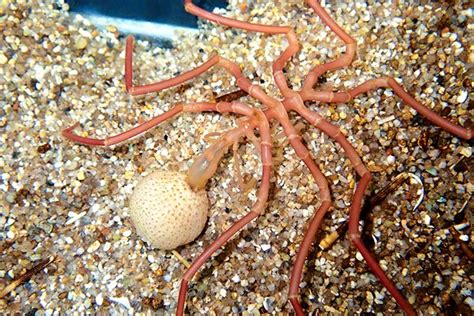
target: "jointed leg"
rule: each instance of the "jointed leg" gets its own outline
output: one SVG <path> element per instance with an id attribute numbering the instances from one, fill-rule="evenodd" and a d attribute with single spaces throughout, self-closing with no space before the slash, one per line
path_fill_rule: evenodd
<path id="1" fill-rule="evenodd" d="M 235 77 L 237 84 L 242 91 L 256 98 L 265 104 L 272 104 L 276 101 L 266 95 L 261 88 L 251 83 L 250 80 L 244 77 L 238 65 L 218 55 L 215 55 L 202 65 L 190 71 L 176 77 L 156 83 L 139 86 L 134 86 L 132 81 L 133 73 L 132 65 L 133 63 L 133 37 L 129 36 L 126 43 L 125 72 L 125 84 L 128 91 L 133 95 L 137 95 L 160 91 L 167 88 L 178 85 L 195 77 L 205 72 L 214 66 L 217 65 L 228 71 L 231 75 Z"/>
<path id="2" fill-rule="evenodd" d="M 184 313 L 186 299 L 189 281 L 191 280 L 196 273 L 207 260 L 223 245 L 234 235 L 247 225 L 249 223 L 260 215 L 263 211 L 263 203 L 258 211 L 255 206 L 248 214 L 235 223 L 217 239 L 195 260 L 191 266 L 186 272 L 182 278 L 180 288 L 177 306 L 176 315 L 183 315 Z"/>
<path id="3" fill-rule="evenodd" d="M 314 91 L 313 88 L 319 78 L 323 73 L 350 65 L 354 57 L 356 49 L 356 41 L 340 27 L 329 15 L 320 4 L 318 0 L 307 0 L 307 3 L 312 7 L 315 12 L 334 33 L 345 42 L 347 48 L 345 54 L 334 61 L 314 67 L 308 75 L 300 94 L 303 100 L 312 100 L 326 102 L 335 102 L 339 103 L 351 101 L 356 95 L 381 87 L 392 88 L 397 95 L 418 112 L 436 125 L 457 136 L 466 139 L 472 139 L 473 135 L 472 130 L 461 127 L 443 118 L 416 100 L 411 96 L 391 77 L 370 80 L 363 84 L 347 92 L 340 92 Z"/>
<path id="4" fill-rule="evenodd" d="M 352 63 L 356 52 L 356 44 L 355 40 L 340 27 L 323 8 L 319 2 L 319 0 L 307 0 L 306 2 L 312 7 L 315 12 L 322 20 L 346 45 L 346 52 L 334 61 L 316 66 L 309 72 L 305 80 L 302 90 L 304 91 L 308 91 L 312 90 L 321 75 L 328 71 L 334 70 L 348 66 Z"/>
<path id="5" fill-rule="evenodd" d="M 190 71 L 171 79 L 165 80 L 161 82 L 140 86 L 134 86 L 132 81 L 133 73 L 132 57 L 133 53 L 133 37 L 128 37 L 126 42 L 125 81 L 126 89 L 133 95 L 159 91 L 182 83 L 195 77 L 203 73 L 215 65 L 221 66 L 237 79 L 237 84 L 240 88 L 251 96 L 256 98 L 268 107 L 275 107 L 277 102 L 276 100 L 270 97 L 259 87 L 251 83 L 242 73 L 238 65 L 224 58 L 217 55 L 212 56 L 209 60 L 200 66 Z M 239 28 L 244 30 L 251 31 L 260 32 L 268 34 L 285 34 L 288 38 L 289 46 L 277 60 L 274 65 L 275 79 L 281 91 L 285 93 L 290 93 L 282 72 L 283 66 L 299 49 L 298 42 L 296 36 L 291 28 L 287 26 L 274 26 L 254 24 L 220 16 L 206 11 L 194 5 L 191 0 L 185 0 L 185 7 L 186 11 L 197 16 L 226 26 Z"/>
<path id="6" fill-rule="evenodd" d="M 221 102 L 216 104 L 210 103 L 198 103 L 176 106 L 171 110 L 136 127 L 131 130 L 103 140 L 83 137 L 71 133 L 77 124 L 63 131 L 63 135 L 72 140 L 83 144 L 99 146 L 107 146 L 123 141 L 149 129 L 180 112 L 192 112 L 215 111 L 222 113 L 232 112 L 249 117 L 248 125 L 242 124 L 234 130 L 229 131 L 230 135 L 226 135 L 197 158 L 195 162 L 188 172 L 188 179 L 192 188 L 200 188 L 215 171 L 220 160 L 223 147 L 231 145 L 239 135 L 245 135 L 249 126 L 258 126 L 261 135 L 260 148 L 262 164 L 262 182 L 258 193 L 257 200 L 250 213 L 237 222 L 214 242 L 207 250 L 202 253 L 185 274 L 182 281 L 178 300 L 177 315 L 183 315 L 188 283 L 196 272 L 215 251 L 224 244 L 236 233 L 252 220 L 263 213 L 268 197 L 272 164 L 271 139 L 269 123 L 262 111 L 251 108 L 241 103 L 235 102 Z"/>
<path id="7" fill-rule="evenodd" d="M 297 315 L 304 315 L 304 311 L 299 302 L 298 299 L 299 286 L 301 281 L 303 268 L 310 249 L 317 235 L 322 222 L 331 205 L 331 201 L 323 201 L 319 208 L 315 213 L 309 224 L 308 228 L 304 235 L 304 238 L 301 244 L 294 263 L 290 281 L 289 295 L 289 299 Z M 324 175 L 320 174 L 319 177 Z"/>
<path id="8" fill-rule="evenodd" d="M 233 75 L 237 80 L 239 86 L 248 93 L 252 90 L 256 90 L 259 95 L 264 95 L 264 93 L 258 89 L 253 89 L 252 83 L 242 75 L 241 71 L 237 65 L 217 55 L 212 56 L 209 60 L 200 66 L 190 71 L 176 77 L 156 83 L 138 86 L 133 85 L 133 36 L 128 36 L 126 42 L 125 73 L 125 81 L 126 89 L 133 95 L 145 94 L 151 92 L 156 92 L 174 86 L 178 85 L 195 77 L 203 73 L 215 65 L 219 64 Z M 97 139 L 79 136 L 72 132 L 79 124 L 77 123 L 63 131 L 62 135 L 67 138 L 82 144 L 94 146 L 110 146 L 131 138 L 150 129 L 171 117 L 183 111 L 183 105 L 177 105 L 169 111 L 146 122 L 126 132 L 104 139 Z"/>
<path id="9" fill-rule="evenodd" d="M 241 29 L 249 31 L 258 32 L 268 34 L 283 34 L 287 37 L 289 45 L 276 61 L 273 63 L 273 70 L 275 81 L 283 95 L 285 95 L 290 92 L 284 76 L 282 71 L 286 62 L 299 51 L 299 44 L 296 35 L 290 26 L 276 26 L 256 24 L 237 20 L 225 17 L 203 10 L 192 3 L 192 0 L 185 0 L 185 11 L 202 18 L 222 25 Z"/>
<path id="10" fill-rule="evenodd" d="M 285 96 L 290 91 L 287 85 L 286 80 L 282 72 L 284 64 L 299 50 L 299 46 L 297 38 L 291 27 L 285 26 L 276 26 L 256 24 L 240 21 L 215 14 L 202 9 L 193 4 L 191 0 L 185 0 L 184 3 L 186 11 L 197 16 L 219 24 L 240 29 L 268 34 L 283 34 L 287 36 L 289 45 L 279 58 L 274 62 L 273 69 L 276 83 Z M 195 69 L 174 78 L 152 84 L 137 86 L 133 86 L 133 64 L 132 60 L 133 50 L 133 38 L 129 36 L 126 42 L 125 75 L 125 81 L 126 89 L 133 95 L 145 94 L 151 92 L 155 92 L 180 84 L 201 74 L 217 64 L 227 69 L 236 77 L 239 87 L 246 92 L 250 94 L 249 89 L 254 86 L 247 80 L 243 80 L 240 70 L 237 65 L 216 55 L 212 56 L 208 61 Z M 261 101 L 262 93 L 259 91 L 255 97 Z M 244 82 L 238 82 L 241 77 Z"/>
<path id="11" fill-rule="evenodd" d="M 62 135 L 67 138 L 77 143 L 93 146 L 110 146 L 122 142 L 147 131 L 152 128 L 158 125 L 162 122 L 182 112 L 183 110 L 183 106 L 184 105 L 180 104 L 175 106 L 170 110 L 143 123 L 127 131 L 121 133 L 114 136 L 108 137 L 104 139 L 98 139 L 86 137 L 83 137 L 73 133 L 73 130 L 78 127 L 79 123 L 76 123 L 70 127 L 62 131 Z"/>
<path id="12" fill-rule="evenodd" d="M 238 152 L 239 144 L 236 140 L 233 145 L 232 148 L 234 163 L 234 178 L 238 184 L 241 192 L 243 193 L 247 191 L 246 187 L 249 184 L 245 184 L 244 179 L 242 176 L 241 167 L 241 159 Z M 244 128 L 245 135 L 253 144 L 255 148 L 259 155 L 261 154 L 260 149 L 260 142 L 259 140 L 251 128 Z M 241 119 L 237 119 L 237 123 L 238 127 L 248 125 L 248 118 Z"/>
<path id="13" fill-rule="evenodd" d="M 216 251 L 230 239 L 234 235 L 254 219 L 264 212 L 266 202 L 267 202 L 270 183 L 270 178 L 272 165 L 271 150 L 271 136 L 268 121 L 261 111 L 255 110 L 249 108 L 257 123 L 261 136 L 260 146 L 261 150 L 262 168 L 262 180 L 257 197 L 257 201 L 250 212 L 240 220 L 234 224 L 215 241 L 196 259 L 184 275 L 182 280 L 179 294 L 177 310 L 177 315 L 183 315 L 188 287 L 188 283 L 199 269 L 212 255 Z M 240 106 L 241 104 L 236 105 Z"/>
<path id="14" fill-rule="evenodd" d="M 372 271 L 397 302 L 404 312 L 408 315 L 416 315 L 416 312 L 410 304 L 398 290 L 396 286 L 385 273 L 378 263 L 376 259 L 370 251 L 365 246 L 360 236 L 359 225 L 359 221 L 364 194 L 370 181 L 370 173 L 369 176 L 362 177 L 358 184 L 355 192 L 350 210 L 349 219 L 349 233 L 350 239 L 364 258 L 367 264 Z"/>
<path id="15" fill-rule="evenodd" d="M 351 240 L 362 255 L 371 269 L 378 278 L 382 284 L 391 294 L 403 310 L 410 315 L 414 315 L 415 313 L 412 307 L 404 297 L 398 290 L 393 282 L 389 279 L 381 268 L 376 260 L 367 249 L 361 240 L 358 226 L 364 194 L 367 187 L 371 179 L 371 175 L 369 171 L 364 165 L 360 157 L 338 128 L 327 121 L 317 113 L 309 110 L 301 104 L 290 108 L 297 112 L 309 122 L 340 144 L 349 160 L 350 160 L 354 168 L 361 178 L 353 198 L 349 218 L 349 232 Z"/>
<path id="16" fill-rule="evenodd" d="M 166 80 L 156 83 L 140 86 L 134 86 L 132 82 L 132 65 L 133 37 L 127 37 L 126 50 L 125 73 L 125 82 L 127 90 L 134 95 L 145 94 L 151 92 L 156 92 L 174 86 L 178 85 L 199 75 L 205 72 L 215 65 L 219 66 L 223 68 L 236 78 L 236 82 L 240 89 L 252 96 L 256 98 L 264 104 L 271 107 L 275 105 L 277 101 L 265 94 L 265 93 L 260 87 L 251 83 L 250 80 L 244 77 L 238 65 L 220 56 L 215 55 L 202 65 L 190 71 L 171 79 Z M 240 23 L 248 24 L 245 21 Z"/>
<path id="17" fill-rule="evenodd" d="M 168 111 L 145 122 L 127 131 L 103 139 L 99 139 L 88 137 L 83 137 L 73 133 L 74 129 L 78 127 L 80 123 L 76 123 L 70 127 L 62 131 L 63 136 L 77 143 L 93 146 L 111 146 L 125 141 L 149 130 L 170 118 L 182 112 L 193 112 L 214 111 L 222 113 L 235 113 L 243 115 L 252 115 L 253 110 L 248 107 L 237 102 L 227 103 L 229 102 L 211 103 L 201 102 L 203 103 L 178 104 Z"/>
<path id="18" fill-rule="evenodd" d="M 216 23 L 222 25 L 255 32 L 260 32 L 270 34 L 286 34 L 292 29 L 287 26 L 277 26 L 257 24 L 241 21 L 230 18 L 225 17 L 209 12 L 193 4 L 191 0 L 184 0 L 185 11 L 189 13 L 199 17 Z"/>
<path id="19" fill-rule="evenodd" d="M 128 37 L 126 45 L 125 78 L 126 87 L 131 94 L 144 94 L 150 92 L 154 92 L 180 84 L 197 76 L 203 73 L 215 65 L 219 65 L 225 69 L 236 78 L 238 86 L 244 91 L 267 105 L 273 106 L 277 101 L 265 94 L 261 88 L 251 83 L 242 73 L 239 67 L 234 63 L 222 57 L 215 55 L 205 63 L 195 69 L 174 78 L 153 84 L 141 86 L 133 86 L 132 81 L 132 65 L 133 37 Z M 104 139 L 96 139 L 84 137 L 77 135 L 72 132 L 78 125 L 78 123 L 66 129 L 62 132 L 63 136 L 79 143 L 95 146 L 109 146 L 121 142 L 146 131 L 159 124 L 163 121 L 183 111 L 182 105 L 179 105 L 165 113 L 146 122 L 124 133 Z M 221 102 L 217 104 L 223 104 L 227 102 Z"/>
<path id="20" fill-rule="evenodd" d="M 295 129 L 291 124 L 288 119 L 280 121 L 289 140 L 297 155 L 307 166 L 320 190 L 321 200 L 321 204 L 310 221 L 309 225 L 297 254 L 294 265 L 290 282 L 289 299 L 297 315 L 304 315 L 304 311 L 298 299 L 298 293 L 304 264 L 312 244 L 318 232 L 320 225 L 331 205 L 331 201 L 330 192 L 327 180 L 318 167 L 312 159 L 308 150 L 302 142 L 300 137 Z"/>
<path id="21" fill-rule="evenodd" d="M 206 62 L 192 70 L 170 79 L 151 84 L 143 85 L 133 85 L 133 46 L 134 40 L 132 36 L 128 36 L 126 42 L 125 71 L 125 85 L 128 92 L 133 95 L 140 95 L 152 92 L 157 92 L 180 84 L 192 79 L 205 72 L 216 65 L 220 66 L 227 70 L 230 74 L 236 78 L 237 84 L 244 92 L 249 93 L 253 86 L 251 82 L 246 78 L 243 75 L 239 67 L 234 63 L 218 55 L 214 55 Z"/>
<path id="22" fill-rule="evenodd" d="M 157 92 L 180 84 L 194 78 L 203 73 L 218 63 L 219 59 L 218 55 L 213 55 L 210 59 L 201 65 L 194 69 L 176 77 L 156 83 L 144 85 L 133 85 L 133 52 L 134 40 L 132 36 L 128 36 L 126 40 L 125 72 L 125 80 L 126 90 L 133 95 L 140 95 L 152 92 Z"/>
<path id="23" fill-rule="evenodd" d="M 449 121 L 416 100 L 411 96 L 391 77 L 383 77 L 385 78 L 373 79 L 368 81 L 347 92 L 337 92 L 317 91 L 313 90 L 309 91 L 301 91 L 300 94 L 303 101 L 312 100 L 316 101 L 341 103 L 350 101 L 360 94 L 365 93 L 378 88 L 390 88 L 406 103 L 431 122 L 445 130 L 459 137 L 467 140 L 472 139 L 473 135 L 472 130 L 460 126 Z"/>

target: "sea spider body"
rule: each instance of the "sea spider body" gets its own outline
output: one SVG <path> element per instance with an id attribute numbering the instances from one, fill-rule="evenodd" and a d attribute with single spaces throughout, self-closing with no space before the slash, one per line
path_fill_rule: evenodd
<path id="1" fill-rule="evenodd" d="M 359 95 L 378 88 L 389 88 L 406 103 L 427 119 L 445 130 L 461 138 L 472 139 L 472 130 L 457 125 L 443 118 L 413 98 L 392 77 L 383 77 L 370 80 L 350 90 L 337 92 L 314 90 L 319 78 L 327 72 L 348 66 L 352 63 L 357 49 L 355 40 L 339 26 L 316 0 L 305 1 L 327 26 L 345 43 L 346 49 L 345 53 L 335 60 L 327 63 L 315 66 L 308 74 L 301 89 L 296 91 L 289 88 L 283 70 L 287 62 L 296 55 L 300 48 L 297 36 L 291 27 L 262 25 L 239 21 L 208 12 L 194 5 L 191 0 L 185 0 L 184 4 L 186 11 L 205 19 L 230 27 L 238 28 L 246 31 L 285 35 L 288 41 L 288 46 L 273 64 L 273 72 L 274 80 L 283 98 L 279 100 L 270 96 L 244 76 L 240 68 L 233 62 L 215 54 L 207 61 L 195 69 L 171 79 L 156 83 L 141 86 L 133 84 L 133 38 L 127 38 L 125 67 L 125 85 L 128 92 L 133 95 L 140 95 L 165 89 L 185 82 L 207 71 L 214 66 L 222 67 L 235 78 L 237 86 L 243 91 L 260 102 L 263 106 L 262 111 L 237 101 L 203 102 L 177 105 L 167 112 L 121 134 L 103 139 L 86 138 L 73 133 L 74 125 L 63 132 L 64 136 L 79 143 L 96 146 L 108 146 L 116 144 L 149 130 L 162 122 L 183 112 L 206 112 L 233 113 L 244 117 L 237 127 L 226 132 L 196 159 L 188 172 L 187 180 L 191 187 L 197 190 L 203 188 L 216 171 L 217 167 L 227 150 L 244 137 L 251 139 L 259 149 L 262 165 L 262 179 L 257 195 L 257 200 L 250 212 L 234 224 L 227 230 L 199 256 L 183 276 L 178 299 L 177 314 L 182 315 L 185 309 L 186 296 L 189 282 L 203 264 L 223 245 L 234 235 L 263 213 L 269 196 L 270 180 L 273 165 L 270 126 L 273 121 L 280 124 L 296 154 L 306 165 L 319 188 L 320 203 L 309 223 L 294 263 L 289 290 L 289 299 L 297 315 L 303 315 L 304 311 L 298 299 L 298 294 L 304 263 L 323 220 L 332 203 L 328 181 L 314 161 L 296 129 L 290 121 L 288 112 L 295 112 L 339 144 L 360 178 L 354 193 L 350 210 L 348 230 L 349 238 L 359 251 L 372 271 L 391 294 L 404 312 L 410 315 L 416 314 L 413 308 L 381 268 L 373 254 L 366 248 L 360 236 L 359 221 L 365 192 L 371 179 L 371 174 L 356 151 L 338 127 L 332 124 L 316 112 L 305 107 L 305 101 L 315 101 L 331 103 L 344 103 L 350 101 Z M 256 128 L 259 132 L 259 138 L 253 133 Z"/>

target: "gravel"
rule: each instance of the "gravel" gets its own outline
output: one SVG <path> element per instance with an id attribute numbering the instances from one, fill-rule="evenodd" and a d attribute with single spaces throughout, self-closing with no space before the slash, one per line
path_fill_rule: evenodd
<path id="1" fill-rule="evenodd" d="M 237 125 L 234 116 L 214 114 L 184 114 L 135 139 L 111 148 L 94 148 L 74 144 L 60 136 L 61 131 L 78 120 L 82 136 L 102 137 L 124 131 L 180 102 L 212 100 L 236 89 L 234 80 L 222 70 L 216 68 L 179 87 L 135 98 L 123 91 L 124 37 L 112 26 L 100 31 L 80 15 L 71 14 L 63 1 L 16 1 L 0 1 L 0 290 L 44 259 L 54 255 L 57 260 L 0 299 L 0 312 L 49 314 L 70 312 L 173 313 L 185 264 L 171 252 L 154 250 L 138 237 L 128 215 L 128 198 L 139 179 L 157 169 L 185 171 L 208 144 L 204 136 Z M 370 213 L 364 238 L 386 271 L 416 309 L 428 314 L 455 312 L 469 314 L 474 309 L 472 263 L 448 228 L 455 227 L 467 245 L 472 245 L 473 164 L 471 143 L 456 138 L 428 123 L 388 90 L 379 89 L 345 104 L 306 104 L 340 127 L 373 173 L 371 193 L 381 189 L 402 172 L 412 173 L 424 182 L 424 202 L 414 211 L 420 185 L 406 184 Z M 403 0 L 330 2 L 323 5 L 359 45 L 353 66 L 326 74 L 319 89 L 346 89 L 381 75 L 393 75 L 417 99 L 455 123 L 473 128 L 472 83 L 472 12 L 467 1 L 441 2 Z M 287 298 L 291 268 L 307 222 L 319 204 L 318 187 L 276 126 L 273 130 L 275 170 L 267 212 L 237 235 L 202 268 L 190 285 L 187 300 L 189 314 L 289 314 L 292 310 Z M 214 51 L 240 64 L 245 75 L 275 97 L 279 95 L 272 78 L 271 63 L 287 45 L 283 37 L 243 32 L 201 21 L 198 35 L 181 34 L 172 49 L 163 49 L 140 39 L 135 46 L 135 82 L 149 83 L 172 77 L 205 62 Z M 398 306 L 373 275 L 344 235 L 327 251 L 314 250 L 306 264 L 300 294 L 307 311 L 324 313 L 400 313 Z M 301 87 L 305 75 L 315 64 L 330 61 L 344 51 L 344 47 L 302 0 L 276 1 L 231 1 L 227 10 L 218 13 L 256 23 L 294 26 L 301 44 L 301 52 L 286 66 L 286 74 L 294 89 Z M 211 215 L 204 233 L 194 242 L 177 250 L 190 263 L 220 234 L 247 211 L 255 199 L 255 184 L 242 193 L 234 175 L 234 160 L 229 153 L 208 185 Z M 320 237 L 335 230 L 345 220 L 357 177 L 339 147 L 296 115 L 292 118 L 329 182 L 334 203 Z M 251 144 L 243 143 L 238 148 L 244 180 L 257 184 L 260 176 L 259 156 Z M 254 99 L 243 96 L 240 101 L 259 107 Z"/>

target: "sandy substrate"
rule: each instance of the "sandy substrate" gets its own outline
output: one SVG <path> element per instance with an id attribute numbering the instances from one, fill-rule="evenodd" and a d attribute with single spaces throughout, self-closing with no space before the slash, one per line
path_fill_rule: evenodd
<path id="1" fill-rule="evenodd" d="M 55 255 L 55 261 L 0 300 L 0 313 L 129 312 L 174 312 L 180 279 L 186 268 L 170 251 L 153 250 L 137 236 L 128 216 L 128 199 L 139 178 L 157 169 L 185 171 L 209 143 L 203 136 L 235 126 L 235 116 L 214 114 L 184 114 L 127 143 L 110 148 L 92 148 L 72 143 L 61 136 L 60 131 L 77 121 L 81 123 L 80 135 L 103 138 L 123 131 L 170 108 L 174 103 L 212 100 L 236 89 L 234 78 L 217 68 L 179 87 L 140 97 L 131 97 L 123 90 L 124 38 L 112 26 L 102 31 L 80 17 L 71 15 L 62 1 L 16 1 L 1 1 L 0 22 L 0 290 L 43 260 Z M 365 236 L 381 264 L 415 308 L 427 314 L 457 312 L 468 314 L 474 310 L 472 264 L 448 228 L 455 227 L 467 245 L 472 244 L 472 202 L 473 182 L 472 145 L 433 126 L 402 103 L 391 91 L 379 89 L 346 104 L 306 104 L 341 128 L 374 175 L 369 194 L 381 189 L 402 172 L 412 173 L 422 179 L 425 199 L 415 212 L 418 185 L 404 185 L 371 213 L 371 229 Z M 381 75 L 393 75 L 417 99 L 457 124 L 473 128 L 472 83 L 472 14 L 466 0 L 454 4 L 399 0 L 397 5 L 390 1 L 332 1 L 327 10 L 358 43 L 358 56 L 351 67 L 325 75 L 320 89 L 346 89 Z M 190 314 L 289 314 L 292 310 L 287 298 L 290 271 L 306 225 L 319 203 L 318 188 L 304 165 L 286 143 L 279 127 L 273 128 L 275 169 L 267 212 L 238 235 L 202 268 L 190 286 L 186 305 Z M 287 45 L 283 37 L 248 33 L 202 22 L 199 35 L 180 35 L 174 49 L 165 50 L 139 40 L 135 48 L 135 82 L 145 84 L 169 78 L 205 62 L 214 51 L 240 65 L 247 76 L 273 96 L 279 95 L 272 78 L 271 64 Z M 401 312 L 391 297 L 379 283 L 344 235 L 327 251 L 314 250 L 307 263 L 300 293 L 306 310 L 330 314 L 378 313 L 393 314 Z M 232 0 L 224 15 L 256 23 L 293 26 L 301 42 L 301 52 L 287 64 L 286 73 L 293 88 L 300 89 L 304 77 L 314 65 L 335 59 L 346 49 L 302 0 L 280 1 L 254 0 L 244 12 L 238 0 Z M 226 155 L 207 189 L 212 208 L 206 230 L 196 241 L 177 250 L 189 263 L 229 226 L 247 212 L 255 199 L 255 185 L 242 194 L 235 180 L 233 154 Z M 297 116 L 291 116 L 328 180 L 334 202 L 319 238 L 335 230 L 346 218 L 357 177 L 338 145 Z M 242 142 L 239 151 L 245 180 L 258 184 L 261 167 L 258 154 L 251 143 Z M 242 96 L 241 101 L 260 108 L 254 99 Z"/>

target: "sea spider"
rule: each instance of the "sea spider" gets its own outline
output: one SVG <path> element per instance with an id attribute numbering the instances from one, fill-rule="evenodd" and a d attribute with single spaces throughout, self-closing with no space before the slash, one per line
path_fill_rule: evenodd
<path id="1" fill-rule="evenodd" d="M 193 4 L 191 0 L 184 0 L 185 11 L 197 16 L 222 25 L 252 32 L 259 32 L 267 34 L 281 34 L 287 37 L 288 46 L 273 64 L 273 74 L 275 82 L 283 98 L 279 100 L 270 96 L 243 75 L 238 65 L 216 54 L 197 68 L 173 78 L 156 83 L 144 85 L 134 85 L 132 65 L 133 37 L 128 37 L 126 41 L 125 74 L 125 85 L 128 92 L 133 95 L 141 95 L 166 89 L 190 80 L 216 66 L 222 67 L 234 77 L 239 88 L 263 104 L 264 110 L 257 109 L 237 101 L 212 103 L 206 102 L 176 105 L 169 111 L 118 135 L 101 139 L 83 137 L 72 133 L 77 124 L 64 130 L 63 135 L 69 139 L 78 143 L 95 146 L 109 146 L 122 142 L 146 131 L 182 112 L 199 112 L 212 111 L 222 113 L 233 113 L 245 117 L 240 122 L 238 127 L 226 132 L 196 159 L 188 172 L 187 182 L 195 189 L 203 188 L 216 171 L 219 162 L 230 147 L 242 138 L 246 136 L 258 144 L 262 165 L 262 178 L 256 202 L 249 213 L 234 224 L 210 245 L 194 262 L 182 278 L 176 313 L 180 315 L 184 314 L 188 283 L 204 263 L 235 234 L 265 211 L 265 207 L 269 195 L 270 179 L 272 172 L 272 140 L 270 130 L 270 122 L 276 122 L 281 125 L 291 145 L 300 159 L 306 164 L 319 188 L 321 203 L 310 221 L 294 263 L 289 290 L 289 299 L 297 315 L 303 315 L 304 311 L 298 299 L 299 286 L 302 276 L 303 267 L 309 251 L 324 218 L 331 205 L 331 196 L 327 180 L 312 158 L 309 151 L 289 119 L 288 113 L 292 111 L 297 113 L 311 124 L 336 141 L 341 147 L 360 178 L 355 191 L 350 209 L 348 233 L 349 238 L 362 255 L 367 264 L 383 285 L 391 294 L 404 312 L 410 315 L 416 314 L 413 308 L 380 267 L 375 257 L 365 246 L 360 237 L 359 221 L 365 192 L 371 179 L 371 174 L 356 151 L 339 128 L 305 106 L 304 101 L 315 101 L 333 103 L 347 103 L 359 95 L 380 88 L 390 88 L 406 103 L 431 122 L 458 137 L 468 140 L 472 139 L 472 130 L 451 123 L 414 99 L 392 77 L 384 77 L 370 80 L 350 90 L 338 92 L 320 91 L 313 89 L 323 74 L 352 64 L 356 51 L 356 41 L 334 21 L 317 0 L 306 0 L 306 2 L 326 25 L 345 43 L 346 52 L 333 61 L 315 66 L 307 75 L 301 90 L 296 91 L 289 88 L 283 69 L 286 63 L 297 54 L 300 48 L 297 37 L 292 27 L 255 24 L 236 20 L 205 11 Z M 259 139 L 254 134 L 255 128 L 259 131 Z"/>

